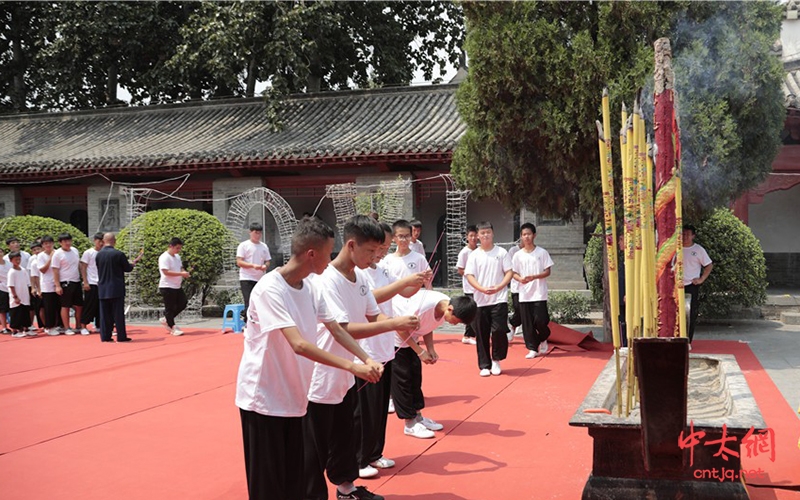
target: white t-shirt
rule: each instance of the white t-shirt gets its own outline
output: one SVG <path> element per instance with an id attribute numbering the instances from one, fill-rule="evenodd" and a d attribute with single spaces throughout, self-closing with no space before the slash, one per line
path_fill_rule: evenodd
<path id="1" fill-rule="evenodd" d="M 424 256 L 426 255 L 425 252 L 424 245 L 421 240 L 418 239 L 416 242 L 411 241 L 410 243 L 409 241 L 409 248 L 412 252 L 416 252 Z"/>
<path id="2" fill-rule="evenodd" d="M 59 278 L 60 282 L 81 282 L 79 267 L 80 257 L 79 251 L 72 246 L 67 252 L 62 248 L 55 250 L 52 262 L 51 267 L 59 270 Z"/>
<path id="3" fill-rule="evenodd" d="M 332 319 L 319 292 L 308 279 L 303 280 L 302 289 L 292 288 L 277 271 L 272 271 L 256 284 L 252 292 L 248 312 L 248 321 L 244 331 L 244 349 L 238 372 L 236 390 L 236 404 L 239 408 L 265 415 L 283 417 L 299 417 L 305 415 L 307 407 L 307 395 L 315 362 L 296 354 L 282 332 L 281 328 L 296 327 L 303 338 L 312 343 L 316 343 L 317 321 L 331 321 Z"/>
<path id="4" fill-rule="evenodd" d="M 360 269 L 355 269 L 356 279 L 355 283 L 350 281 L 330 264 L 324 272 L 313 279 L 314 285 L 320 289 L 331 316 L 339 323 L 367 323 L 367 316 L 378 315 L 380 311 L 370 288 L 366 272 Z M 311 384 L 308 394 L 309 401 L 324 404 L 337 404 L 342 401 L 346 393 L 355 383 L 352 373 L 315 362 Z M 353 355 L 337 342 L 325 325 L 320 323 L 317 327 L 317 346 L 323 350 L 350 360 Z"/>
<path id="5" fill-rule="evenodd" d="M 30 277 L 40 277 L 39 265 L 38 260 L 38 255 L 33 255 L 29 261 L 28 270 Z"/>
<path id="6" fill-rule="evenodd" d="M 486 252 L 480 247 L 476 248 L 471 254 L 468 260 L 465 270 L 465 275 L 473 275 L 479 284 L 484 287 L 500 284 L 503 280 L 505 273 L 511 269 L 511 263 L 507 256 L 507 251 L 501 247 L 494 245 L 490 251 Z M 504 287 L 503 289 L 495 294 L 489 295 L 484 294 L 476 290 L 473 297 L 478 307 L 484 307 L 507 302 L 508 298 L 508 288 Z"/>
<path id="7" fill-rule="evenodd" d="M 693 279 L 699 278 L 702 273 L 702 268 L 712 264 L 712 261 L 703 247 L 695 243 L 692 246 L 683 248 L 684 270 L 684 276 L 683 277 L 684 285 L 690 285 Z"/>
<path id="8" fill-rule="evenodd" d="M 407 255 L 400 257 L 393 253 L 386 256 L 382 262 L 386 267 L 395 279 L 401 279 L 407 276 L 420 272 L 427 271 L 430 267 L 424 255 L 411 251 Z"/>
<path id="9" fill-rule="evenodd" d="M 98 276 L 98 271 L 96 263 L 96 259 L 97 251 L 93 248 L 88 248 L 83 254 L 81 258 L 81 262 L 87 265 L 86 274 L 89 285 L 97 285 L 99 277 Z"/>
<path id="10" fill-rule="evenodd" d="M 509 248 L 508 253 L 508 259 L 513 262 L 513 257 L 520 249 L 519 244 L 515 244 Z M 510 291 L 513 293 L 519 293 L 519 282 L 512 278 L 510 282 Z"/>
<path id="11" fill-rule="evenodd" d="M 8 292 L 7 282 L 8 276 L 9 271 L 13 268 L 9 262 L 2 260 L 0 263 L 0 291 Z"/>
<path id="12" fill-rule="evenodd" d="M 246 262 L 252 264 L 263 265 L 272 259 L 270 253 L 268 246 L 263 242 L 253 243 L 250 239 L 240 243 L 237 248 L 236 257 L 241 258 Z M 249 268 L 239 268 L 239 279 L 245 281 L 258 281 L 266 272 L 257 269 Z"/>
<path id="13" fill-rule="evenodd" d="M 29 290 L 30 282 L 30 278 L 24 268 L 17 270 L 11 267 L 7 274 L 8 286 L 14 286 L 16 296 L 20 299 L 20 304 L 16 304 L 11 296 L 9 299 L 10 307 L 13 308 L 17 307 L 21 304 L 24 305 L 30 305 L 30 294 Z"/>
<path id="14" fill-rule="evenodd" d="M 417 315 L 420 322 L 420 327 L 412 333 L 413 342 L 418 342 L 419 336 L 432 332 L 443 324 L 445 320 L 443 315 L 439 319 L 434 318 L 436 305 L 443 300 L 447 300 L 449 303 L 450 298 L 445 294 L 431 290 L 421 290 L 409 299 L 398 295 L 393 298 L 393 306 L 396 314 L 401 315 Z M 403 339 L 408 335 L 405 331 L 403 334 L 396 334 L 395 339 L 395 347 L 407 347 L 408 345 Z"/>
<path id="15" fill-rule="evenodd" d="M 358 340 L 359 344 L 370 357 L 377 362 L 381 363 L 385 363 L 394 359 L 395 354 L 394 331 L 390 331 L 367 338 Z M 369 268 L 365 269 L 371 290 L 382 288 L 396 281 L 382 263 L 378 263 L 375 268 Z M 383 314 L 390 318 L 394 316 L 391 299 L 378 304 L 378 307 Z M 356 358 L 356 362 L 362 362 Z"/>
<path id="16" fill-rule="evenodd" d="M 38 263 L 40 279 L 40 291 L 43 293 L 55 293 L 55 286 L 52 265 L 48 268 L 46 272 L 42 272 L 41 268 L 45 266 L 50 259 L 50 255 L 43 251 L 38 254 Z"/>
<path id="17" fill-rule="evenodd" d="M 458 254 L 457 263 L 457 269 L 465 269 L 469 256 L 473 250 L 469 246 L 465 246 Z M 473 294 L 475 291 L 474 287 L 470 284 L 466 278 L 466 275 L 462 275 L 462 288 L 464 294 Z"/>
<path id="18" fill-rule="evenodd" d="M 177 289 L 181 288 L 182 280 L 182 276 L 168 276 L 163 273 L 163 270 L 167 270 L 175 272 L 180 272 L 182 268 L 182 264 L 180 254 L 170 255 L 168 251 L 166 251 L 160 255 L 158 262 L 160 273 L 159 288 L 170 288 Z"/>
<path id="19" fill-rule="evenodd" d="M 31 254 L 23 250 L 20 250 L 21 260 L 20 267 L 27 270 L 30 262 Z M 10 264 L 9 252 L 5 254 L 3 259 Z"/>
<path id="20" fill-rule="evenodd" d="M 523 277 L 542 273 L 547 269 L 555 265 L 548 252 L 541 247 L 537 246 L 530 253 L 523 249 L 515 253 L 512 259 L 512 266 L 514 271 Z M 548 298 L 548 287 L 546 278 L 537 279 L 525 284 L 519 284 L 519 302 L 525 302 L 546 301 Z"/>

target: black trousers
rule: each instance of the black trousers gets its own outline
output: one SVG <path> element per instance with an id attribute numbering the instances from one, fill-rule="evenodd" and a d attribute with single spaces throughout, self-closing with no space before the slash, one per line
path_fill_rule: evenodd
<path id="1" fill-rule="evenodd" d="M 261 415 L 255 412 L 239 409 L 242 425 L 245 465 L 249 497 L 250 500 L 271 500 L 275 499 L 300 500 L 304 499 L 303 446 L 303 417 L 278 417 Z"/>
<path id="2" fill-rule="evenodd" d="M 540 343 L 548 339 L 550 335 L 549 323 L 550 319 L 546 301 L 535 301 L 531 302 L 520 302 L 521 321 L 523 332 L 523 338 L 527 349 L 537 351 L 539 347 Z"/>
<path id="3" fill-rule="evenodd" d="M 42 312 L 42 298 L 32 293 L 30 295 L 31 303 L 30 307 L 32 312 L 34 313 L 34 317 L 36 321 L 38 328 L 43 328 L 45 323 L 44 322 Z"/>
<path id="4" fill-rule="evenodd" d="M 99 300 L 100 306 L 100 333 L 101 341 L 104 340 L 108 341 L 112 340 L 112 332 L 115 325 L 117 332 L 117 341 L 127 338 L 124 313 L 124 297 L 118 297 L 120 298 L 102 299 Z"/>
<path id="5" fill-rule="evenodd" d="M 244 280 L 239 281 L 243 298 L 244 308 L 244 318 L 247 318 L 247 311 L 249 306 L 250 296 L 254 288 L 258 281 Z"/>
<path id="6" fill-rule="evenodd" d="M 385 363 L 383 375 L 377 383 L 368 383 L 358 380 L 356 386 L 358 387 L 354 415 L 354 436 L 356 440 L 356 453 L 359 468 L 363 468 L 382 457 L 385 445 L 386 428 L 388 419 L 388 406 L 391 389 L 391 383 L 392 361 Z"/>
<path id="7" fill-rule="evenodd" d="M 687 333 L 690 343 L 692 342 L 694 334 L 695 327 L 699 312 L 700 299 L 700 286 L 691 284 L 684 286 L 684 293 L 689 293 L 691 298 L 690 309 L 690 315 Z M 686 314 L 682 310 L 681 314 Z"/>
<path id="8" fill-rule="evenodd" d="M 513 312 L 509 319 L 509 322 L 512 327 L 518 327 L 522 324 L 520 308 L 519 293 L 511 293 Z"/>
<path id="9" fill-rule="evenodd" d="M 504 360 L 507 356 L 508 348 L 508 339 L 507 334 L 509 330 L 507 325 L 508 311 L 508 306 L 505 302 L 489 306 L 479 307 L 477 317 L 477 352 L 479 369 L 491 369 L 491 362 Z"/>
<path id="10" fill-rule="evenodd" d="M 97 285 L 90 285 L 90 289 L 88 291 L 84 291 L 84 305 L 81 316 L 81 321 L 84 326 L 93 323 L 97 326 L 99 319 L 99 313 L 98 290 Z"/>
<path id="11" fill-rule="evenodd" d="M 42 304 L 44 308 L 44 327 L 49 329 L 57 326 L 60 312 L 60 297 L 54 292 L 42 293 Z"/>
<path id="12" fill-rule="evenodd" d="M 165 310 L 165 316 L 167 324 L 171 329 L 175 324 L 175 317 L 179 315 L 186 307 L 188 303 L 188 300 L 185 293 L 182 288 L 175 289 L 173 288 L 159 288 L 159 291 L 163 298 Z"/>
<path id="13" fill-rule="evenodd" d="M 303 418 L 304 449 L 305 499 L 310 500 L 327 500 L 328 490 L 323 471 L 327 472 L 328 479 L 336 485 L 355 481 L 359 475 L 355 444 L 353 420 L 357 386 L 355 384 L 346 394 L 342 402 L 332 405 L 309 402 L 307 413 Z"/>
<path id="14" fill-rule="evenodd" d="M 395 407 L 397 416 L 402 419 L 413 419 L 425 406 L 424 396 L 422 390 L 422 364 L 418 355 L 409 347 L 404 347 L 397 350 L 393 361 L 391 383 L 391 394 Z"/>
<path id="15" fill-rule="evenodd" d="M 474 321 L 465 325 L 465 329 L 464 336 L 466 337 L 475 338 L 476 336 L 476 330 L 475 321 L 473 320 Z M 472 299 L 474 294 L 468 293 L 470 294 L 463 294 L 466 296 Z"/>
<path id="16" fill-rule="evenodd" d="M 30 327 L 31 325 L 30 310 L 28 305 L 21 304 L 16 307 L 10 308 L 9 314 L 10 316 L 10 320 L 9 324 L 12 329 L 17 330 L 22 330 Z"/>

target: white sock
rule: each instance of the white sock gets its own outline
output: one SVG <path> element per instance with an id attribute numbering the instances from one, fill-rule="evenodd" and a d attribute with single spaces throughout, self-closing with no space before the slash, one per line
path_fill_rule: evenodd
<path id="1" fill-rule="evenodd" d="M 411 428 L 415 425 L 414 424 L 418 422 L 417 417 L 410 419 L 405 419 L 405 427 L 407 428 Z"/>
<path id="2" fill-rule="evenodd" d="M 356 488 L 352 482 L 346 482 L 337 486 L 337 490 L 343 494 L 347 494 L 351 493 L 356 490 Z"/>

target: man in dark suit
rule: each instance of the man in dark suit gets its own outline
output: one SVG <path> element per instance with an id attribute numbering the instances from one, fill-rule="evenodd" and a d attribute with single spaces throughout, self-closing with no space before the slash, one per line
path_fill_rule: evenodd
<path id="1" fill-rule="evenodd" d="M 132 271 L 134 266 L 141 258 L 143 254 L 143 249 L 131 264 L 125 254 L 115 248 L 116 240 L 114 233 L 105 233 L 103 239 L 104 247 L 97 253 L 96 260 L 98 271 L 98 296 L 100 304 L 100 334 L 102 342 L 113 342 L 112 331 L 115 324 L 117 329 L 117 342 L 127 342 L 133 340 L 126 335 L 124 312 L 125 282 L 124 273 Z"/>

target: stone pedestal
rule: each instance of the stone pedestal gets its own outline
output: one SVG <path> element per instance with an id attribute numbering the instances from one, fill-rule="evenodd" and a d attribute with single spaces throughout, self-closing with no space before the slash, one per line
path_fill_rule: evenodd
<path id="1" fill-rule="evenodd" d="M 587 288 L 586 282 L 583 275 L 583 261 L 585 250 L 585 246 L 583 242 L 583 225 L 578 221 L 566 222 L 559 220 L 547 219 L 527 210 L 523 209 L 520 214 L 520 224 L 528 222 L 532 223 L 536 226 L 537 234 L 535 243 L 548 251 L 554 263 L 547 281 L 549 290 L 583 290 Z"/>

